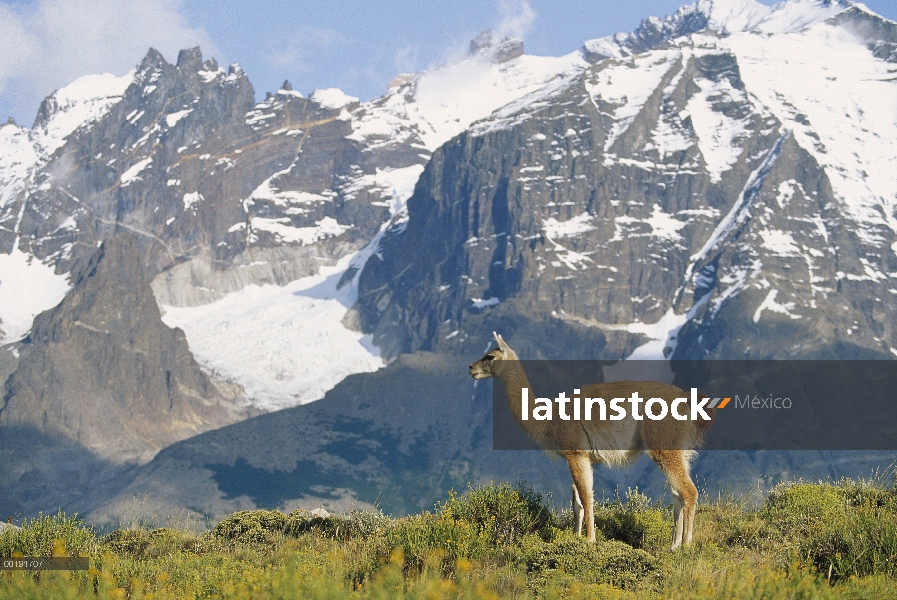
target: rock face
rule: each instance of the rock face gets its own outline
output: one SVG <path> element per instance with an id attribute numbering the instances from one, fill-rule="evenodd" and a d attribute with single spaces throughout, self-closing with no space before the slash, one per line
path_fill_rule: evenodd
<path id="1" fill-rule="evenodd" d="M 0 427 L 31 426 L 47 437 L 68 436 L 98 458 L 112 464 L 145 462 L 170 443 L 246 417 L 235 410 L 201 370 L 189 352 L 183 332 L 163 324 L 148 282 L 137 243 L 131 237 L 113 238 L 103 244 L 75 278 L 73 290 L 57 307 L 38 316 L 31 335 L 18 345 L 20 366 L 9 378 L 3 407 L 0 411 Z"/>
<path id="2" fill-rule="evenodd" d="M 897 343 L 890 316 L 896 310 L 891 278 L 897 270 L 894 229 L 888 224 L 891 200 L 873 193 L 871 179 L 887 177 L 875 156 L 844 158 L 837 145 L 850 143 L 837 128 L 852 128 L 849 112 L 837 127 L 828 128 L 824 119 L 837 118 L 826 94 L 811 98 L 784 82 L 782 91 L 763 88 L 771 83 L 755 62 L 776 48 L 776 38 L 749 34 L 724 38 L 703 33 L 667 41 L 645 54 L 601 61 L 584 72 L 499 111 L 442 147 L 430 161 L 408 206 L 409 223 L 387 231 L 360 279 L 358 314 L 361 322 L 387 354 L 456 348 L 471 337 L 483 344 L 483 320 L 510 325 L 511 331 L 525 323 L 543 323 L 529 356 L 557 355 L 561 347 L 569 358 L 622 358 L 628 355 L 687 358 L 888 358 Z M 854 19 L 843 16 L 788 35 L 810 47 Z M 878 171 L 857 187 L 845 183 L 843 175 L 860 163 Z M 582 327 L 592 331 L 591 348 L 567 342 Z M 846 37 L 845 46 L 867 53 L 877 42 Z M 570 333 L 548 335 L 546 319 L 563 322 Z M 885 63 L 873 60 L 871 68 L 886 71 Z M 897 28 L 878 19 L 881 30 Z"/>
<path id="3" fill-rule="evenodd" d="M 226 71 L 194 49 L 182 51 L 175 66 L 152 49 L 134 71 L 122 78 L 92 76 L 56 92 L 43 103 L 32 131 L 9 123 L 0 129 L 0 182 L 2 186 L 0 247 L 20 271 L 7 270 L 0 258 L 3 289 L 33 287 L 34 277 L 16 274 L 38 270 L 60 295 L 43 303 L 53 307 L 92 258 L 98 244 L 114 236 L 131 236 L 156 299 L 163 306 L 183 308 L 205 305 L 251 285 L 284 284 L 313 275 L 364 248 L 388 221 L 404 219 L 404 204 L 433 149 L 502 102 L 519 97 L 557 75 L 555 69 L 576 68 L 582 61 L 575 57 L 549 63 L 523 56 L 500 63 L 488 52 L 397 83 L 383 98 L 363 104 L 337 90 L 317 90 L 307 99 L 288 84 L 255 105 L 252 87 L 237 64 Z M 452 90 L 458 71 L 473 70 L 500 89 L 498 98 L 484 103 L 467 90 Z M 0 302 L 0 325 L 7 343 L 16 341 L 32 327 L 28 318 L 12 323 Z M 352 292 L 339 292 L 363 263 L 344 266 L 344 281 L 325 300 L 352 305 Z M 305 349 L 291 345 L 303 358 L 288 368 L 301 368 L 306 354 L 321 352 L 313 347 Z M 224 340 L 211 344 L 215 352 L 235 342 Z M 257 401 L 251 394 L 235 401 L 238 406 Z M 337 315 L 330 326 L 345 331 Z M 43 288 L 34 290 L 34 296 L 49 297 Z M 440 103 L 447 99 L 455 103 L 446 110 Z M 278 336 L 279 323 L 267 335 Z M 227 372 L 221 376 L 242 386 Z M 499 49 L 516 43 L 505 39 Z M 283 368 L 276 377 L 289 377 Z"/>
<path id="4" fill-rule="evenodd" d="M 332 189 L 356 162 L 357 148 L 345 138 L 352 130 L 347 120 L 338 118 L 341 110 L 320 105 L 291 90 L 282 90 L 255 106 L 252 86 L 237 65 L 225 73 L 213 60 L 203 61 L 198 49 L 181 51 L 176 65 L 169 64 L 153 49 L 138 67 L 122 97 L 100 119 L 76 130 L 39 170 L 34 187 L 3 208 L 12 215 L 24 206 L 17 231 L 35 257 L 56 259 L 57 268 L 67 273 L 89 257 L 97 241 L 120 232 L 132 233 L 145 255 L 143 262 L 151 279 L 164 270 L 169 275 L 156 286 L 162 300 L 170 304 L 205 302 L 250 283 L 283 283 L 316 272 L 320 265 L 309 244 L 338 237 L 331 253 L 337 257 L 368 242 L 389 210 L 361 200 L 353 203 Z M 42 105 L 35 126 L 38 130 L 55 117 L 53 96 Z M 193 278 L 191 291 L 165 282 L 178 281 L 182 272 Z M 3 232 L 7 248 L 14 241 L 12 230 Z"/>
<path id="5" fill-rule="evenodd" d="M 0 247 L 31 264 L 42 262 L 72 287 L 62 304 L 35 320 L 30 336 L 20 343 L 18 359 L 4 351 L 5 406 L 2 423 L 29 423 L 67 436 L 113 462 L 146 461 L 166 444 L 251 414 L 238 388 L 228 383 L 222 397 L 192 359 L 183 332 L 170 330 L 162 323 L 157 301 L 170 306 L 192 306 L 214 300 L 250 284 L 283 284 L 311 274 L 368 243 L 391 212 L 377 181 L 356 181 L 381 164 L 377 151 L 363 156 L 358 143 L 346 138 L 353 132 L 344 106 L 310 100 L 286 88 L 255 105 L 252 86 L 237 65 L 225 72 L 195 49 L 182 51 L 175 66 L 152 49 L 124 84 L 100 97 L 86 97 L 77 83 L 49 97 L 40 108 L 33 131 L 6 124 L 3 169 Z M 4 290 L 28 288 L 29 278 L 3 272 Z M 425 159 L 412 153 L 412 165 Z M 408 166 L 393 159 L 391 168 Z"/>

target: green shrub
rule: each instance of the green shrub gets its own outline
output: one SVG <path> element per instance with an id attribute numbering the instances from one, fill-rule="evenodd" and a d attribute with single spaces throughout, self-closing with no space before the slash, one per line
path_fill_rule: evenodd
<path id="1" fill-rule="evenodd" d="M 828 483 L 811 484 L 799 482 L 780 484 L 770 491 L 765 504 L 765 513 L 768 518 L 782 526 L 808 532 L 822 520 L 836 518 L 843 516 L 846 505 L 843 491 Z"/>
<path id="2" fill-rule="evenodd" d="M 635 488 L 627 490 L 627 500 L 624 504 L 619 497 L 609 502 L 595 503 L 595 517 L 596 531 L 606 539 L 621 541 L 635 548 L 657 551 L 671 543 L 673 526 L 670 512 L 663 510 Z"/>
<path id="3" fill-rule="evenodd" d="M 550 584 L 570 585 L 574 582 L 585 584 L 610 584 L 619 588 L 631 589 L 649 584 L 658 569 L 657 561 L 648 553 L 618 541 L 600 540 L 597 544 L 588 543 L 584 537 L 566 533 L 561 535 L 553 542 L 544 542 L 540 540 L 531 540 L 525 554 L 526 567 L 533 585 L 537 589 Z"/>
<path id="4" fill-rule="evenodd" d="M 717 525 L 720 529 L 722 534 L 721 542 L 727 546 L 735 546 L 753 549 L 762 549 L 777 544 L 781 541 L 781 532 L 772 527 L 768 521 L 755 513 L 747 513 L 743 511 L 727 511 L 722 515 L 718 509 L 716 517 L 718 521 Z"/>
<path id="5" fill-rule="evenodd" d="M 114 531 L 103 538 L 102 543 L 106 549 L 115 553 L 136 558 L 168 556 L 186 551 L 196 553 L 202 553 L 208 546 L 208 534 L 198 537 L 189 533 L 170 528 L 162 528 L 151 530 L 140 528 L 132 528 Z"/>
<path id="6" fill-rule="evenodd" d="M 486 532 L 477 524 L 443 515 L 423 514 L 398 520 L 386 534 L 380 551 L 385 553 L 397 549 L 401 550 L 406 568 L 420 570 L 428 558 L 434 556 L 443 557 L 446 569 L 450 570 L 458 559 L 474 560 L 485 555 L 493 546 Z"/>
<path id="7" fill-rule="evenodd" d="M 875 478 L 871 480 L 862 479 L 855 481 L 846 478 L 839 481 L 837 485 L 848 504 L 855 507 L 872 506 L 897 510 L 897 491 L 892 484 L 888 486 L 883 478 Z"/>
<path id="8" fill-rule="evenodd" d="M 829 579 L 840 580 L 848 577 L 875 574 L 897 575 L 897 514 L 895 508 L 893 491 L 875 487 L 866 483 L 843 480 L 837 484 L 823 483 L 812 484 L 802 483 L 780 485 L 770 493 L 762 514 L 780 533 L 784 539 L 792 540 L 791 550 L 807 560 Z"/>
<path id="9" fill-rule="evenodd" d="M 285 531 L 288 535 L 297 536 L 303 533 L 313 531 L 323 536 L 338 540 L 367 539 L 385 532 L 391 525 L 391 519 L 378 510 L 353 510 L 345 517 L 338 517 L 334 516 L 322 517 L 313 516 L 309 511 L 298 509 L 291 512 L 287 519 Z"/>
<path id="10" fill-rule="evenodd" d="M 634 548 L 656 551 L 670 544 L 672 539 L 672 524 L 665 513 L 657 508 L 636 513 L 622 512 L 603 512 L 596 515 L 596 528 L 606 539 L 621 541 Z"/>
<path id="11" fill-rule="evenodd" d="M 98 545 L 96 534 L 92 529 L 84 526 L 83 521 L 75 516 L 70 517 L 59 511 L 56 515 L 50 516 L 40 515 L 34 519 L 25 521 L 19 530 L 5 529 L 0 535 L 0 556 L 25 556 L 36 557 L 59 556 L 90 556 L 96 552 Z"/>
<path id="12" fill-rule="evenodd" d="M 454 492 L 450 492 L 449 499 L 440 509 L 440 514 L 445 518 L 474 524 L 496 544 L 511 544 L 523 536 L 533 533 L 540 533 L 545 537 L 551 537 L 550 528 L 557 523 L 557 517 L 548 505 L 548 498 L 521 483 L 514 487 L 506 483 L 496 485 L 492 484 L 475 488 L 470 487 L 461 497 Z"/>
<path id="13" fill-rule="evenodd" d="M 392 525 L 392 520 L 378 509 L 374 510 L 352 510 L 346 518 L 352 530 L 360 537 L 364 539 L 369 539 L 378 535 L 384 534 Z"/>
<path id="14" fill-rule="evenodd" d="M 219 523 L 213 531 L 213 535 L 219 539 L 250 544 L 255 543 L 270 543 L 282 537 L 287 526 L 288 517 L 279 511 L 271 510 L 258 510 L 254 511 L 237 511 Z"/>
<path id="15" fill-rule="evenodd" d="M 150 541 L 150 534 L 148 530 L 141 528 L 132 528 L 128 529 L 122 529 L 114 531 L 103 538 L 102 543 L 109 551 L 122 555 L 137 557 L 141 556 L 149 545 Z"/>

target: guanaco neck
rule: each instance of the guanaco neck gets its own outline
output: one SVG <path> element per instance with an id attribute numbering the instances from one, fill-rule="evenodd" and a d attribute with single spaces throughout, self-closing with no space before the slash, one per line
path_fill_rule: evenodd
<path id="1" fill-rule="evenodd" d="M 522 388 L 528 388 L 529 410 L 532 410 L 534 398 L 533 389 L 519 360 L 505 362 L 505 367 L 499 377 L 504 386 L 509 409 L 519 424 L 534 441 L 541 444 L 547 436 L 547 422 L 534 420 L 531 413 L 527 420 L 523 420 L 522 397 Z"/>

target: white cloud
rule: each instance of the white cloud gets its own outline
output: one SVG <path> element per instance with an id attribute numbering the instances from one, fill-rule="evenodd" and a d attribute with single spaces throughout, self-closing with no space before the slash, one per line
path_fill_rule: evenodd
<path id="1" fill-rule="evenodd" d="M 501 39 L 507 36 L 519 38 L 524 38 L 526 33 L 530 30 L 536 17 L 536 13 L 531 7 L 528 0 L 498 0 L 497 5 L 500 21 L 494 28 L 497 38 Z"/>
<path id="2" fill-rule="evenodd" d="M 217 54 L 217 49 L 204 30 L 192 27 L 180 11 L 183 0 L 39 0 L 30 4 L 0 2 L 0 97 L 18 115 L 32 119 L 41 100 L 55 90 L 86 74 L 109 72 L 116 75 L 123 75 L 140 61 L 151 46 L 173 61 L 180 49 L 200 45 L 206 57 Z"/>

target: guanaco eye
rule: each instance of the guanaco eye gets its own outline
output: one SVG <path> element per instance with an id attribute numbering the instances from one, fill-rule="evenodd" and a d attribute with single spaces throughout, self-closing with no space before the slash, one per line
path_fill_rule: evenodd
<path id="1" fill-rule="evenodd" d="M 494 360 L 494 357 L 490 355 L 488 355 L 484 357 L 484 361 L 485 360 L 489 361 Z"/>

